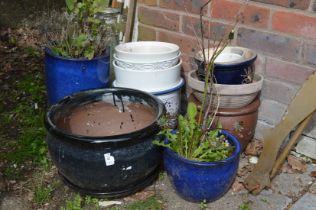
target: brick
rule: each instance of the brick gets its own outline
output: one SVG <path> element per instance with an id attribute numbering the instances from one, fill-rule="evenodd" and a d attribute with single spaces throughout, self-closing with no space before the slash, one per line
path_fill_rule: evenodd
<path id="1" fill-rule="evenodd" d="M 284 80 L 295 83 L 300 85 L 312 74 L 314 69 L 309 67 L 304 66 L 293 63 L 282 61 L 278 59 L 270 58 L 271 57 L 267 58 L 266 73 L 267 76 L 272 77 L 279 79 Z"/>
<path id="2" fill-rule="evenodd" d="M 304 62 L 307 62 L 309 64 L 316 65 L 316 44 L 310 44 L 306 43 L 304 46 L 303 54 L 303 58 Z"/>
<path id="3" fill-rule="evenodd" d="M 265 79 L 264 82 L 262 90 L 262 94 L 264 98 L 266 98 L 271 99 L 284 104 L 289 104 L 295 96 L 299 88 L 297 85 L 294 85 L 278 80 Z"/>
<path id="4" fill-rule="evenodd" d="M 267 99 L 263 99 L 262 101 L 261 99 L 261 104 L 259 108 L 259 112 L 258 119 L 266 124 L 265 127 L 273 127 L 278 124 L 281 120 L 287 108 L 287 106 L 283 104 L 276 101 Z"/>
<path id="5" fill-rule="evenodd" d="M 291 38 L 276 34 L 269 33 L 257 30 L 243 28 L 239 28 L 238 31 L 237 41 L 238 45 L 246 47 L 257 50 L 258 52 L 262 52 L 266 54 L 276 56 L 287 60 L 298 61 L 299 55 L 300 41 Z"/>
<path id="6" fill-rule="evenodd" d="M 164 8 L 176 11 L 186 11 L 189 13 L 199 14 L 200 12 L 200 8 L 209 0 L 160 0 L 159 5 L 162 8 Z M 206 6 L 204 14 L 208 13 L 207 12 L 207 8 Z"/>
<path id="7" fill-rule="evenodd" d="M 234 21 L 238 18 L 240 22 L 244 24 L 262 28 L 267 28 L 268 26 L 269 15 L 270 13 L 269 9 L 252 5 L 244 5 L 239 3 L 226 0 L 221 0 L 223 1 L 214 1 L 211 8 L 211 13 L 212 17 L 217 18 L 226 19 L 224 20 Z"/>
<path id="8" fill-rule="evenodd" d="M 301 9 L 303 10 L 308 9 L 310 2 L 310 0 L 251 0 L 253 1 L 260 2 L 268 4 L 272 4 L 274 5 L 286 7 L 288 8 Z"/>
<path id="9" fill-rule="evenodd" d="M 157 6 L 157 0 L 138 0 L 137 3 L 138 4 L 142 4 L 150 6 Z"/>
<path id="10" fill-rule="evenodd" d="M 264 140 L 264 138 L 265 134 L 270 130 L 268 129 L 272 129 L 274 126 L 267 123 L 261 120 L 258 120 L 257 123 L 256 127 L 255 132 L 254 138 L 260 140 Z M 265 110 L 261 111 L 264 112 L 264 111 Z"/>
<path id="11" fill-rule="evenodd" d="M 225 0 L 215 0 L 217 1 L 213 1 L 210 9 L 211 11 L 211 17 L 224 19 L 229 20 L 235 20 L 237 15 L 241 8 L 241 4 L 236 2 L 233 2 Z"/>
<path id="12" fill-rule="evenodd" d="M 178 31 L 179 29 L 179 15 L 168 12 L 165 12 L 145 7 L 139 7 L 138 10 L 138 16 L 139 22 L 140 22 L 147 25 L 153 26 L 170 30 L 174 31 Z"/>
<path id="13" fill-rule="evenodd" d="M 156 40 L 156 33 L 154 29 L 147 27 L 143 25 L 139 24 L 138 29 L 138 40 L 141 41 L 152 41 Z"/>
<path id="14" fill-rule="evenodd" d="M 201 28 L 200 19 L 197 17 L 183 16 L 182 21 L 182 32 L 189 35 L 201 37 Z M 203 29 L 204 33 L 203 33 L 205 37 L 209 37 L 209 21 L 205 20 L 203 20 Z"/>
<path id="15" fill-rule="evenodd" d="M 192 55 L 194 56 L 195 54 L 199 49 L 198 44 L 195 38 L 190 36 L 187 36 L 180 34 L 164 31 L 159 31 L 158 34 L 158 40 L 167 42 L 174 43 L 180 46 L 181 53 L 185 54 Z"/>
<path id="16" fill-rule="evenodd" d="M 297 14 L 290 12 L 278 11 L 273 14 L 272 19 L 272 29 L 278 31 L 308 38 L 316 38 L 316 17 L 306 16 L 302 14 Z"/>
<path id="17" fill-rule="evenodd" d="M 231 25 L 229 25 L 217 22 L 210 22 L 210 27 L 209 38 L 213 40 L 219 41 L 220 40 L 224 37 L 228 37 L 229 33 L 230 32 L 235 28 Z"/>

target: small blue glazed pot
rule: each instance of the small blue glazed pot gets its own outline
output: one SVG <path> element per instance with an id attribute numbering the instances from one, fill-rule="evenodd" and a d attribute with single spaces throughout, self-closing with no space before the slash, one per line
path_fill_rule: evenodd
<path id="1" fill-rule="evenodd" d="M 247 72 L 251 72 L 255 71 L 253 65 L 258 55 L 254 55 L 251 59 L 239 63 L 231 64 L 226 64 L 216 63 L 214 66 L 214 72 L 215 82 L 219 84 L 229 84 L 231 85 L 242 84 L 247 76 Z M 205 81 L 204 62 L 195 58 L 195 60 L 198 66 L 198 77 L 201 81 Z"/>
<path id="2" fill-rule="evenodd" d="M 225 131 L 221 132 L 226 136 L 228 140 L 235 148 L 233 154 L 225 160 L 213 162 L 208 162 L 192 161 L 180 156 L 173 151 L 167 148 L 164 151 L 164 166 L 168 176 L 177 193 L 185 200 L 193 202 L 211 202 L 216 200 L 223 196 L 229 189 L 235 178 L 239 164 L 240 148 L 240 144 L 236 137 Z"/>
<path id="3" fill-rule="evenodd" d="M 87 59 L 77 59 L 67 58 L 60 56 L 54 55 L 50 49 L 46 48 L 45 51 L 45 69 L 46 83 L 48 95 L 48 101 L 50 105 L 55 104 L 66 96 L 70 95 L 77 92 L 84 90 L 100 88 L 104 88 L 108 86 L 109 82 L 109 78 L 110 60 L 109 49 L 105 55 L 89 60 Z"/>

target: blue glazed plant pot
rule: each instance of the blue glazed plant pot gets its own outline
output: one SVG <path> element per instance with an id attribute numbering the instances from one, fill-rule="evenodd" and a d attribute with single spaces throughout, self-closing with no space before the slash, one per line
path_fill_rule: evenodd
<path id="1" fill-rule="evenodd" d="M 239 162 L 240 150 L 240 144 L 236 137 L 227 132 L 223 131 L 222 132 L 228 139 L 231 144 L 234 145 L 235 149 L 232 155 L 225 160 L 213 162 L 202 162 L 189 160 L 180 156 L 173 151 L 167 148 L 164 151 L 164 166 L 169 178 L 177 193 L 185 200 L 193 202 L 211 202 L 216 200 L 223 196 L 229 189 L 233 182 L 237 172 Z"/>
<path id="2" fill-rule="evenodd" d="M 46 48 L 45 51 L 45 65 L 46 83 L 48 95 L 48 100 L 49 104 L 55 104 L 66 96 L 70 95 L 77 92 L 84 90 L 100 88 L 104 88 L 108 86 L 109 80 L 110 56 L 108 52 L 104 55 L 91 60 L 85 59 L 75 59 L 67 58 L 59 56 L 55 56 L 50 49 Z"/>
<path id="3" fill-rule="evenodd" d="M 214 67 L 214 82 L 221 84 L 229 84 L 233 85 L 246 83 L 248 82 L 247 78 L 254 73 L 254 63 L 258 55 L 253 51 L 251 49 L 239 47 L 226 47 L 223 52 L 234 54 L 241 57 L 234 61 L 228 61 L 226 62 L 222 60 L 221 62 L 215 62 Z M 198 77 L 200 81 L 205 81 L 205 66 L 204 61 L 200 55 L 195 58 L 198 68 Z"/>

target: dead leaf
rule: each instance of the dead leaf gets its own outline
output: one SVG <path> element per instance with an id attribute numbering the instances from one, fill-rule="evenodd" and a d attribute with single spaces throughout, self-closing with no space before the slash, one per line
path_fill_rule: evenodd
<path id="1" fill-rule="evenodd" d="M 137 201 L 146 200 L 146 199 L 155 195 L 155 192 L 153 191 L 141 191 L 143 192 L 139 192 L 131 196 L 124 198 L 125 201 Z"/>
<path id="2" fill-rule="evenodd" d="M 263 148 L 263 144 L 262 141 L 254 139 L 254 140 L 249 143 L 245 150 L 245 154 L 248 155 L 256 156 L 260 155 L 261 152 Z"/>
<path id="3" fill-rule="evenodd" d="M 307 168 L 307 166 L 306 162 L 292 155 L 289 155 L 287 158 L 288 163 L 291 167 L 291 168 L 300 172 L 306 172 Z"/>
<path id="4" fill-rule="evenodd" d="M 243 182 L 238 181 L 240 180 L 235 180 L 235 181 L 232 186 L 232 191 L 234 192 L 238 192 L 244 189 L 245 189 L 245 188 L 242 183 Z"/>
<path id="5" fill-rule="evenodd" d="M 281 169 L 282 173 L 285 173 L 292 174 L 296 173 L 294 169 L 287 163 L 283 164 L 283 165 Z"/>
<path id="6" fill-rule="evenodd" d="M 253 169 L 255 165 L 253 164 L 250 164 L 246 165 L 238 170 L 237 174 L 239 177 L 243 177 L 249 174 Z"/>
<path id="7" fill-rule="evenodd" d="M 310 174 L 310 176 L 316 178 L 316 171 L 312 171 Z"/>

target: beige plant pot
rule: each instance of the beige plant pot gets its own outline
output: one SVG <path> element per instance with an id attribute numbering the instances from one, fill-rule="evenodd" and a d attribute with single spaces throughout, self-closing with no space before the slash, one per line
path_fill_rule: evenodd
<path id="1" fill-rule="evenodd" d="M 245 106 L 252 102 L 261 90 L 263 82 L 263 76 L 256 74 L 252 83 L 246 84 L 234 85 L 214 84 L 214 89 L 218 93 L 212 95 L 216 97 L 215 103 L 217 103 L 217 99 L 219 99 L 219 108 L 240 108 Z M 188 85 L 192 90 L 195 97 L 201 102 L 202 102 L 204 86 L 204 81 L 200 81 L 197 76 L 196 70 L 194 70 L 188 73 Z"/>

